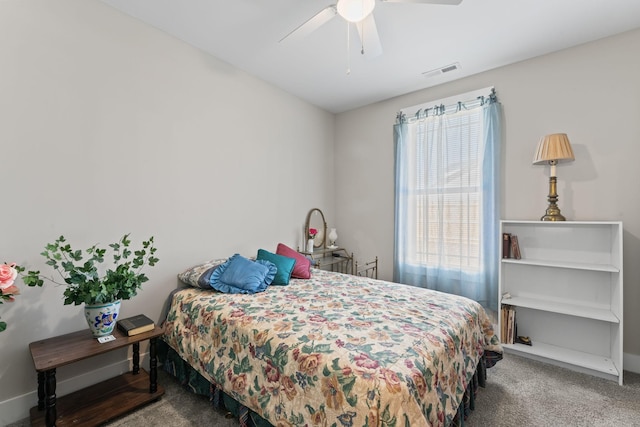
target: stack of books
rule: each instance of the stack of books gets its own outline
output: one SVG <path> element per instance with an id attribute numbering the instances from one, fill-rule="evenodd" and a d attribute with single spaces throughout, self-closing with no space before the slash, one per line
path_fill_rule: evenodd
<path id="1" fill-rule="evenodd" d="M 131 336 L 143 333 L 154 329 L 155 325 L 153 321 L 143 314 L 140 314 L 135 316 L 119 320 L 118 320 L 116 324 L 118 329 L 124 334 L 128 336 Z"/>
<path id="2" fill-rule="evenodd" d="M 516 314 L 515 307 L 507 304 L 503 304 L 501 310 L 501 342 L 505 344 L 514 344 L 517 335 Z"/>
<path id="3" fill-rule="evenodd" d="M 502 256 L 504 258 L 508 258 L 521 259 L 521 254 L 518 239 L 516 235 L 509 233 L 503 233 Z"/>

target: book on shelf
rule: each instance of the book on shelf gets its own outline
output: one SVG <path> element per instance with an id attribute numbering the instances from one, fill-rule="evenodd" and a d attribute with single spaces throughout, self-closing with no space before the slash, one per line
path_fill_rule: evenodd
<path id="1" fill-rule="evenodd" d="M 503 233 L 502 238 L 503 238 L 502 247 L 502 258 L 510 258 L 511 250 L 511 237 L 510 233 Z"/>
<path id="2" fill-rule="evenodd" d="M 126 335 L 130 336 L 153 330 L 155 326 L 153 321 L 143 314 L 139 314 L 125 319 L 117 320 L 116 324 L 118 329 Z"/>
<path id="3" fill-rule="evenodd" d="M 514 306 L 503 304 L 501 308 L 501 342 L 505 344 L 514 344 L 517 335 L 516 316 L 516 311 Z"/>
<path id="4" fill-rule="evenodd" d="M 521 259 L 521 254 L 519 246 L 518 238 L 515 234 L 510 236 L 512 257 L 515 259 Z"/>

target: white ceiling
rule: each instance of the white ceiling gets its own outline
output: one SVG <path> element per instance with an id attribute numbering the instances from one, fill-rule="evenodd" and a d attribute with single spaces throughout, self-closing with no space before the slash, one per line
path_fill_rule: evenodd
<path id="1" fill-rule="evenodd" d="M 112 6 L 168 33 L 282 89 L 324 109 L 337 113 L 396 96 L 640 27 L 640 0 L 463 0 L 459 6 L 376 2 L 374 13 L 384 53 L 373 59 L 366 59 L 360 53 L 359 38 L 354 28 L 351 32 L 351 45 L 347 50 L 347 24 L 339 15 L 306 37 L 279 42 L 286 34 L 336 0 L 101 0 Z M 458 62 L 461 69 L 433 78 L 426 78 L 422 73 Z M 351 74 L 346 72 L 349 63 Z"/>

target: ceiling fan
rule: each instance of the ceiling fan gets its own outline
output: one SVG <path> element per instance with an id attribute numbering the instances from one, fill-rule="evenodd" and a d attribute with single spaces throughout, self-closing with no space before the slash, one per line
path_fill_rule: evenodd
<path id="1" fill-rule="evenodd" d="M 304 37 L 314 31 L 337 15 L 339 15 L 349 23 L 355 23 L 359 35 L 362 47 L 361 53 L 368 58 L 373 58 L 382 54 L 382 47 L 380 40 L 373 13 L 376 4 L 376 0 L 337 0 L 336 4 L 329 5 L 305 22 L 300 25 L 280 40 L 281 42 L 287 39 Z M 381 0 L 379 1 L 390 3 L 407 3 L 426 4 L 459 5 L 463 0 Z"/>

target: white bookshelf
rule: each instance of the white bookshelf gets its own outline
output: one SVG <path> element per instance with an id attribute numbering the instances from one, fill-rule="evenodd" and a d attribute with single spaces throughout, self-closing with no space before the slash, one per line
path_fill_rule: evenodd
<path id="1" fill-rule="evenodd" d="M 623 383 L 623 275 L 622 256 L 623 223 L 616 221 L 576 221 L 554 222 L 502 220 L 500 233 L 509 233 L 518 237 L 521 259 L 501 258 L 499 273 L 499 292 L 501 303 L 515 306 L 518 335 L 529 336 L 533 345 L 503 344 L 506 351 L 564 366 Z M 502 318 L 498 315 L 500 331 Z"/>

